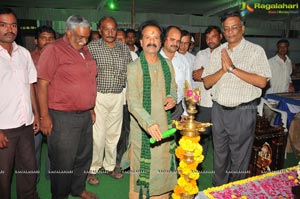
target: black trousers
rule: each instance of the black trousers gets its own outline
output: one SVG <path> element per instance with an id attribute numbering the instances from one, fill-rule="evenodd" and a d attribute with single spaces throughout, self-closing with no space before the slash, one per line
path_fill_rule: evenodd
<path id="1" fill-rule="evenodd" d="M 92 159 L 92 148 L 93 144 L 92 137 L 92 123 L 90 111 L 80 112 L 65 112 L 53 110 L 49 110 L 49 112 L 53 122 L 53 129 L 51 134 L 48 138 L 48 152 L 50 160 L 50 171 L 51 187 L 52 199 L 58 199 L 67 198 L 69 194 L 75 196 L 79 196 L 85 189 L 85 183 Z"/>
<path id="2" fill-rule="evenodd" d="M 5 135 L 9 140 L 7 148 L 0 149 L 0 199 L 11 199 L 11 181 L 15 163 L 15 169 L 17 192 L 17 199 L 33 199 L 37 198 L 36 185 L 36 177 L 37 177 L 34 142 L 34 134 L 32 125 L 27 126 L 23 125 L 23 126 L 17 128 L 11 129 L 2 129 Z"/>
<path id="3" fill-rule="evenodd" d="M 130 126 L 130 114 L 128 110 L 128 106 L 127 105 L 123 105 L 123 120 L 121 133 L 117 146 L 117 156 L 116 160 L 117 164 L 120 164 L 123 155 L 127 149 L 129 144 L 129 140 Z"/>
<path id="4" fill-rule="evenodd" d="M 204 123 L 211 122 L 211 112 L 212 108 L 205 107 L 199 106 L 197 106 L 197 112 L 195 120 Z M 203 149 L 203 153 L 204 157 L 206 157 L 209 145 L 209 138 L 211 135 L 211 127 L 207 127 L 205 132 L 203 132 L 199 135 L 201 135 L 200 144 L 202 145 Z"/>
<path id="5" fill-rule="evenodd" d="M 226 183 L 246 178 L 248 171 L 248 165 L 250 160 L 251 154 L 255 131 L 257 108 L 257 103 L 255 101 L 233 108 L 224 107 L 215 102 L 213 103 L 212 112 L 212 122 L 213 124 L 212 129 L 214 148 L 214 174 L 212 182 L 214 186 L 219 186 Z"/>

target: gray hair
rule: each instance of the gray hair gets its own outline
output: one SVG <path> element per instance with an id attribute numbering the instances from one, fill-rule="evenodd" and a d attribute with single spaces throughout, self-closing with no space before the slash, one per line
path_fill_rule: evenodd
<path id="1" fill-rule="evenodd" d="M 66 22 L 66 28 L 64 29 L 68 30 L 72 30 L 73 32 L 77 26 L 86 27 L 84 28 L 90 27 L 90 24 L 88 20 L 81 16 L 77 15 L 73 15 L 69 17 Z"/>

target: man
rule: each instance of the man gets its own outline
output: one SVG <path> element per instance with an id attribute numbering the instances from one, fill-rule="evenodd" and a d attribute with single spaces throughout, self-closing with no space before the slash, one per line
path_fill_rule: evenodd
<path id="1" fill-rule="evenodd" d="M 41 54 L 42 49 L 48 44 L 52 43 L 54 40 L 55 42 L 56 36 L 55 32 L 51 27 L 47 26 L 41 26 L 37 28 L 35 34 L 35 39 L 34 41 L 36 45 L 36 48 L 32 51 L 31 52 L 31 56 L 34 62 L 35 66 L 37 66 L 39 58 Z"/>
<path id="2" fill-rule="evenodd" d="M 100 39 L 100 36 L 98 31 L 91 31 L 89 39 L 89 42 L 93 40 L 97 40 Z"/>
<path id="3" fill-rule="evenodd" d="M 12 172 L 15 165 L 15 170 L 17 190 L 17 198 L 24 199 L 33 199 L 38 198 L 36 190 L 36 165 L 34 147 L 34 133 L 37 133 L 39 129 L 39 116 L 35 97 L 35 93 L 33 83 L 36 82 L 36 70 L 29 52 L 21 46 L 17 45 L 14 41 L 17 35 L 17 19 L 15 14 L 10 8 L 0 7 L 0 50 L 1 70 L 0 79 L 1 79 L 0 90 L 1 94 L 0 113 L 0 199 L 11 199 L 11 186 Z"/>
<path id="4" fill-rule="evenodd" d="M 116 165 L 116 169 L 121 170 L 121 165 L 120 165 L 124 152 L 126 151 L 129 144 L 130 123 L 130 113 L 129 113 L 125 95 L 126 93 L 126 86 L 122 91 L 124 95 L 123 110 L 123 118 L 121 134 L 117 145 L 117 150 Z M 126 34 L 124 30 L 122 29 L 118 29 L 116 35 L 116 40 L 125 43 L 126 39 Z M 138 58 L 138 56 L 135 52 L 131 51 L 130 52 L 133 61 L 134 60 Z"/>
<path id="5" fill-rule="evenodd" d="M 178 87 L 177 92 L 177 104 L 172 111 L 172 119 L 174 120 L 187 119 L 188 115 L 186 111 L 186 106 L 184 100 L 184 91 L 185 81 L 189 81 L 188 82 L 192 87 L 191 82 L 191 72 L 189 69 L 189 64 L 186 58 L 181 54 L 177 52 L 177 51 L 179 47 L 181 36 L 181 31 L 178 27 L 174 26 L 169 26 L 165 31 L 165 37 L 163 47 L 160 51 L 160 54 L 165 58 L 167 58 L 171 60 L 175 71 L 175 80 L 177 84 Z"/>
<path id="6" fill-rule="evenodd" d="M 98 198 L 92 193 L 85 190 L 85 184 L 87 173 L 92 161 L 92 125 L 95 119 L 93 109 L 95 105 L 96 93 L 96 64 L 85 45 L 88 41 L 90 33 L 90 23 L 83 17 L 77 15 L 73 15 L 68 18 L 66 22 L 66 33 L 62 38 L 46 46 L 41 55 L 38 64 L 38 82 L 37 84 L 41 118 L 41 131 L 48 136 L 48 150 L 50 161 L 50 173 L 52 198 L 66 199 L 70 194 L 85 199 L 93 199 Z"/>
<path id="7" fill-rule="evenodd" d="M 138 56 L 140 52 L 138 47 L 135 45 L 136 39 L 136 32 L 132 29 L 127 29 L 126 32 L 126 43 L 129 47 L 130 51 L 135 52 Z"/>
<path id="8" fill-rule="evenodd" d="M 124 43 L 116 41 L 117 24 L 114 18 L 105 16 L 99 22 L 99 32 L 102 37 L 100 40 L 90 42 L 88 47 L 93 57 L 96 61 L 98 70 L 97 83 L 97 94 L 95 110 L 97 116 L 93 131 L 93 160 L 90 168 L 90 172 L 88 178 L 88 182 L 93 185 L 100 183 L 96 175 L 99 169 L 103 168 L 105 173 L 116 179 L 122 178 L 122 173 L 115 171 L 117 150 L 117 146 L 121 132 L 123 116 L 123 110 L 124 96 L 122 92 L 125 86 L 127 71 L 127 64 L 131 62 L 132 60 L 128 46 Z"/>
<path id="9" fill-rule="evenodd" d="M 232 11 L 224 14 L 221 20 L 223 28 L 223 32 L 227 42 L 214 50 L 211 55 L 210 61 L 207 67 L 205 67 L 203 72 L 204 84 L 206 88 L 212 87 L 212 98 L 213 102 L 212 113 L 212 127 L 214 146 L 214 168 L 213 185 L 218 186 L 233 181 L 242 179 L 246 177 L 249 162 L 251 154 L 255 128 L 257 111 L 256 106 L 256 99 L 260 97 L 262 92 L 261 89 L 266 86 L 268 79 L 271 75 L 269 64 L 263 48 L 244 39 L 243 34 L 246 28 L 238 11 Z"/>
<path id="10" fill-rule="evenodd" d="M 266 92 L 267 94 L 272 93 L 290 92 L 294 92 L 294 89 L 293 84 L 291 79 L 292 69 L 292 63 L 290 59 L 287 54 L 288 54 L 289 46 L 289 41 L 285 39 L 282 39 L 277 42 L 277 54 L 273 57 L 269 59 L 269 63 L 271 68 L 272 76 L 270 80 L 270 87 Z"/>
<path id="11" fill-rule="evenodd" d="M 195 40 L 193 36 L 191 36 L 191 40 L 188 51 L 192 54 L 195 55 L 196 55 L 197 52 L 196 47 Z"/>
<path id="12" fill-rule="evenodd" d="M 126 43 L 126 32 L 122 29 L 118 29 L 116 35 L 116 40 L 120 41 L 121 42 Z M 134 51 L 131 51 L 130 49 L 130 54 L 132 58 L 132 60 L 134 60 L 138 58 L 138 54 Z M 127 44 L 129 48 L 131 47 Z"/>
<path id="13" fill-rule="evenodd" d="M 132 199 L 139 199 L 139 193 L 152 198 L 169 199 L 170 193 L 176 184 L 176 173 L 171 170 L 175 167 L 174 154 L 170 154 L 170 148 L 175 147 L 173 142 L 167 141 L 159 142 L 155 146 L 150 146 L 149 137 L 153 137 L 158 141 L 162 139 L 162 132 L 168 130 L 168 126 L 171 122 L 171 116 L 169 110 L 173 108 L 176 104 L 176 84 L 174 78 L 174 71 L 172 65 L 169 60 L 163 58 L 158 52 L 161 45 L 161 29 L 155 22 L 149 22 L 141 25 L 141 37 L 140 42 L 143 49 L 139 58 L 132 63 L 128 65 L 127 86 L 127 97 L 129 110 L 132 115 L 131 119 L 130 146 L 129 152 L 130 156 L 130 170 L 131 168 L 129 198 Z M 166 171 L 168 172 L 162 173 L 159 171 Z"/>
<path id="14" fill-rule="evenodd" d="M 31 53 L 31 56 L 36 67 L 37 67 L 38 61 L 42 50 L 47 44 L 52 43 L 55 39 L 56 37 L 55 32 L 51 27 L 45 26 L 41 26 L 36 29 L 35 41 L 36 47 Z M 35 147 L 35 152 L 37 168 L 40 172 L 41 149 L 43 137 L 42 132 L 38 132 L 34 137 Z M 48 180 L 49 176 L 48 172 L 50 167 L 50 163 L 48 155 L 48 152 L 46 150 L 46 157 L 45 166 L 46 164 L 45 175 Z M 39 177 L 40 175 L 38 173 L 38 180 L 39 182 Z M 35 84 L 35 88 L 36 90 L 36 86 Z"/>
<path id="15" fill-rule="evenodd" d="M 191 42 L 191 35 L 188 31 L 184 30 L 182 30 L 181 33 L 181 37 L 180 44 L 178 50 L 179 53 L 183 55 L 184 55 L 187 60 L 189 64 L 189 68 L 191 72 L 194 65 L 195 59 L 195 55 L 194 55 L 189 52 L 188 53 L 189 46 Z"/>
<path id="16" fill-rule="evenodd" d="M 201 94 L 200 106 L 197 107 L 198 112 L 196 116 L 196 120 L 200 122 L 211 122 L 211 111 L 213 102 L 211 96 L 211 89 L 207 90 L 204 86 L 201 76 L 205 67 L 207 67 L 212 53 L 214 49 L 220 46 L 222 38 L 222 34 L 220 28 L 216 26 L 210 26 L 204 31 L 207 46 L 209 47 L 205 49 L 198 52 L 196 56 L 194 66 L 194 70 L 192 74 L 193 80 L 193 84 L 194 88 L 200 88 Z M 201 133 L 201 144 L 203 148 L 203 155 L 206 156 L 208 149 L 209 139 L 211 132 L 211 127 L 207 127 L 205 132 Z"/>

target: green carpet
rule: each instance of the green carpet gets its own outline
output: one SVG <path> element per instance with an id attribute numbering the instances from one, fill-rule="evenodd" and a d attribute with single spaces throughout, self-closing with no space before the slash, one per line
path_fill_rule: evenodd
<path id="1" fill-rule="evenodd" d="M 86 189 L 93 192 L 102 199 L 127 199 L 129 190 L 129 174 L 125 173 L 122 179 L 118 180 L 112 178 L 104 174 L 97 174 L 101 183 L 97 186 L 92 186 L 87 183 Z M 212 143 L 210 143 L 208 153 L 203 164 L 203 170 L 198 181 L 199 190 L 201 191 L 207 188 L 212 186 L 213 156 Z M 45 179 L 44 170 L 44 164 L 42 164 L 40 181 L 37 186 L 38 193 L 41 199 L 51 199 L 50 188 L 50 181 Z M 285 161 L 284 167 L 286 168 L 297 165 L 299 160 L 296 159 L 294 154 L 290 153 L 291 154 L 287 154 L 287 158 Z M 12 199 L 17 199 L 16 195 L 15 180 L 14 176 L 12 184 Z M 46 144 L 43 144 L 42 151 L 42 158 L 41 162 L 44 163 L 45 161 L 45 152 Z M 74 197 L 69 197 L 69 199 L 74 199 Z"/>

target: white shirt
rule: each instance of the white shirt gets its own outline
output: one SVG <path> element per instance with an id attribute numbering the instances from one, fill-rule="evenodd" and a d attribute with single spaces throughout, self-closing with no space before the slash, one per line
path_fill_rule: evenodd
<path id="1" fill-rule="evenodd" d="M 185 81 L 188 81 L 189 85 L 192 86 L 191 81 L 192 78 L 190 68 L 189 70 L 189 65 L 188 61 L 185 57 L 185 56 L 181 54 L 176 51 L 174 56 L 172 60 L 171 61 L 173 65 L 175 73 L 175 79 L 177 86 L 177 102 L 178 104 L 181 100 L 184 110 L 184 115 L 187 115 L 185 102 L 184 97 L 185 96 L 184 93 Z M 163 49 L 161 49 L 160 54 L 165 58 L 169 59 L 164 52 Z"/>
<path id="2" fill-rule="evenodd" d="M 269 62 L 272 74 L 272 78 L 270 78 L 270 87 L 266 92 L 267 94 L 271 93 L 275 93 L 288 92 L 289 85 L 292 81 L 291 82 L 292 65 L 291 61 L 287 55 L 286 56 L 286 61 L 283 60 L 277 55 L 269 59 Z"/>
<path id="3" fill-rule="evenodd" d="M 0 129 L 7 129 L 16 128 L 21 126 L 25 124 L 27 126 L 33 123 L 33 115 L 30 94 L 30 84 L 36 82 L 37 78 L 37 73 L 29 51 L 13 42 L 13 50 L 11 56 L 9 54 L 6 49 L 0 46 L 0 89 L 1 96 L 0 105 Z"/>
<path id="4" fill-rule="evenodd" d="M 211 93 L 211 89 L 206 89 L 203 82 L 195 81 L 193 79 L 193 87 L 196 88 L 200 88 L 201 95 L 200 106 L 207 107 L 211 108 L 213 103 L 212 100 Z M 211 54 L 211 50 L 210 48 L 206 48 L 206 49 L 199 51 L 196 55 L 194 66 L 194 69 L 192 70 L 196 70 L 201 68 L 205 68 L 208 66 Z"/>
<path id="5" fill-rule="evenodd" d="M 194 67 L 195 59 L 195 55 L 194 55 L 187 51 L 184 55 L 187 60 L 189 64 L 190 75 L 191 74 L 192 76 L 192 72 Z M 191 77 L 191 85 L 189 85 L 193 88 L 194 88 L 193 85 L 193 80 Z"/>

